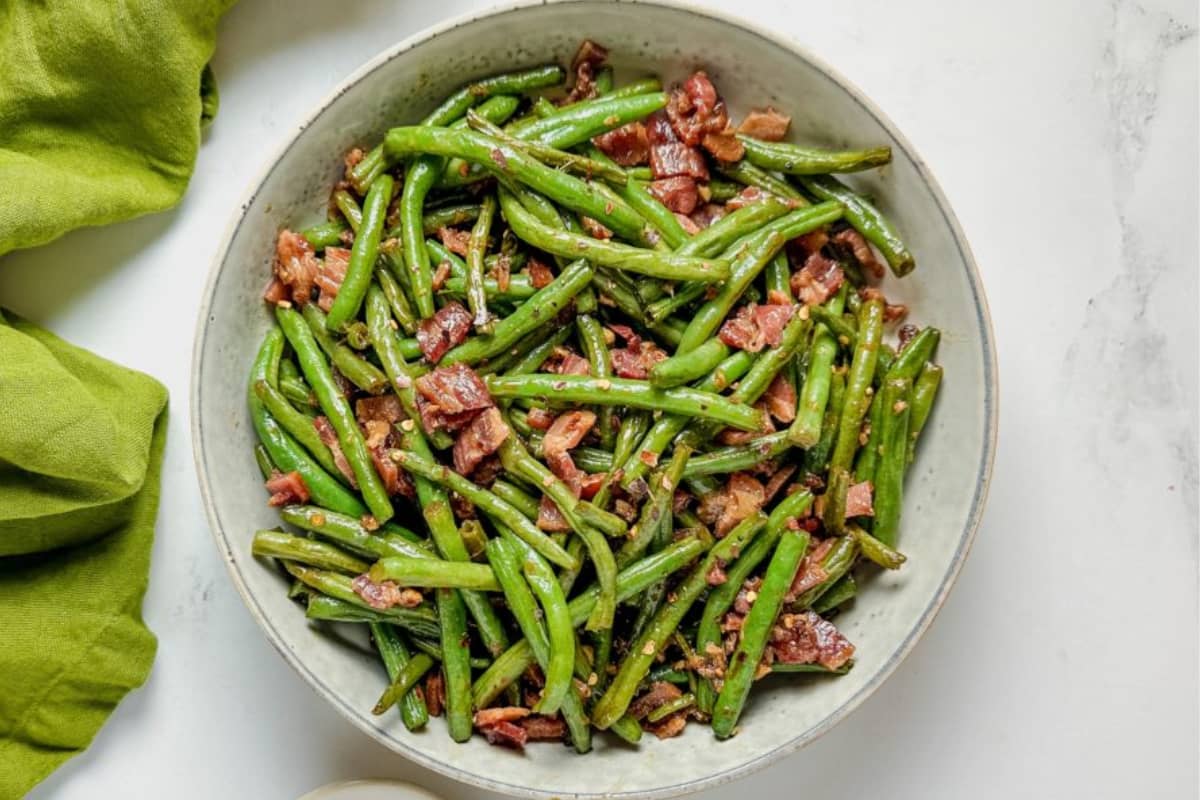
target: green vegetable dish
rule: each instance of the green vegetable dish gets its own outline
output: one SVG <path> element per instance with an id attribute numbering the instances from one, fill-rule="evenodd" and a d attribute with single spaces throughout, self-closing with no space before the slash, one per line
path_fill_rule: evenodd
<path id="1" fill-rule="evenodd" d="M 753 109 L 736 125 L 703 71 L 666 91 L 654 77 L 616 86 L 602 46 L 585 41 L 569 71 L 549 66 L 482 80 L 449 97 L 418 125 L 393 128 L 371 151 L 353 149 L 329 204 L 329 220 L 299 232 L 281 230 L 267 298 L 275 318 L 250 375 L 248 401 L 259 443 L 255 454 L 283 526 L 255 534 L 254 553 L 277 562 L 309 619 L 366 625 L 386 673 L 376 715 L 395 707 L 410 730 L 444 713 L 450 736 L 520 748 L 534 740 L 558 740 L 586 753 L 597 730 L 636 744 L 645 731 L 675 737 L 691 721 L 710 724 L 718 739 L 735 735 L 754 683 L 842 675 L 853 667 L 854 647 L 831 621 L 877 568 L 899 569 L 906 558 L 896 549 L 905 476 L 939 388 L 938 330 L 899 323 L 908 309 L 887 302 L 878 286 L 888 270 L 899 278 L 914 269 L 914 259 L 885 215 L 834 176 L 888 164 L 888 147 L 836 152 L 784 142 L 791 119 L 774 108 Z"/>

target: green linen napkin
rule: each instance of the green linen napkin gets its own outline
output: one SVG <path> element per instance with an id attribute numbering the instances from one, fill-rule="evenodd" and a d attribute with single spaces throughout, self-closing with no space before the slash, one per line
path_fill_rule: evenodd
<path id="1" fill-rule="evenodd" d="M 0 314 L 0 639 L 0 798 L 18 798 L 73 754 L 84 749 L 124 694 L 144 683 L 156 650 L 155 636 L 142 623 L 141 606 L 147 583 L 166 427 L 167 390 L 152 378 L 119 366 L 69 344 L 11 314 Z"/>
<path id="2" fill-rule="evenodd" d="M 180 199 L 192 172 L 200 140 L 199 121 L 215 112 L 215 84 L 204 69 L 213 51 L 217 20 L 234 0 L 124 0 L 42 0 L 28 3 L 20 0 L 0 6 L 0 252 L 42 244 L 80 226 L 106 224 L 170 207 Z"/>

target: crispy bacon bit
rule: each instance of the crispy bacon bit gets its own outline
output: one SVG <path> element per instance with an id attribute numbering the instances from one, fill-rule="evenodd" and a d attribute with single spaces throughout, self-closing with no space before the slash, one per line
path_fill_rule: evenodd
<path id="1" fill-rule="evenodd" d="M 829 669 L 837 669 L 845 665 L 853 656 L 855 648 L 837 629 L 833 624 L 811 611 L 798 614 L 785 614 L 781 619 L 782 624 L 772 628 L 770 648 L 777 662 L 791 664 L 817 663 Z"/>
<path id="2" fill-rule="evenodd" d="M 578 445 L 595 424 L 597 417 L 594 412 L 586 410 L 572 410 L 560 414 L 554 421 L 543 438 L 543 451 L 546 462 L 559 478 L 567 480 L 574 476 L 577 470 L 568 452 Z"/>
<path id="3" fill-rule="evenodd" d="M 440 291 L 451 274 L 452 268 L 450 262 L 443 260 L 436 265 L 432 278 L 431 288 L 435 291 Z"/>
<path id="4" fill-rule="evenodd" d="M 452 301 L 441 308 L 432 317 L 424 319 L 419 324 L 416 337 L 423 353 L 428 361 L 435 364 L 451 349 L 466 339 L 471 326 L 471 314 L 460 302 Z"/>
<path id="5" fill-rule="evenodd" d="M 628 167 L 647 163 L 650 151 L 649 141 L 645 125 L 640 122 L 633 122 L 595 137 L 592 142 L 619 165 Z"/>
<path id="6" fill-rule="evenodd" d="M 344 170 L 347 177 L 357 164 L 361 162 L 365 155 L 363 150 L 358 147 L 354 147 L 347 152 L 344 157 Z"/>
<path id="7" fill-rule="evenodd" d="M 847 492 L 846 509 L 846 517 L 867 516 L 873 516 L 873 485 L 871 481 L 864 481 L 850 486 Z"/>
<path id="8" fill-rule="evenodd" d="M 482 709 L 474 713 L 474 724 L 481 728 L 494 725 L 500 722 L 513 722 L 528 717 L 531 713 L 530 709 L 516 706 L 508 706 Z"/>
<path id="9" fill-rule="evenodd" d="M 386 610 L 393 607 L 413 608 L 421 604 L 423 597 L 419 591 L 411 588 L 402 588 L 392 581 L 374 582 L 365 574 L 356 577 L 352 582 L 352 587 L 355 593 L 372 608 L 380 610 Z"/>
<path id="10" fill-rule="evenodd" d="M 593 41 L 585 39 L 578 50 L 572 62 L 572 70 L 575 75 L 575 82 L 570 92 L 563 101 L 564 105 L 596 97 L 598 92 L 595 82 L 595 73 L 604 63 L 608 56 L 607 50 Z"/>
<path id="11" fill-rule="evenodd" d="M 569 532 L 570 527 L 559 509 L 548 496 L 543 495 L 540 501 L 536 526 L 540 529 L 547 532 Z"/>
<path id="12" fill-rule="evenodd" d="M 438 229 L 438 235 L 442 243 L 449 251 L 462 256 L 466 256 L 470 237 L 470 232 L 444 226 Z"/>
<path id="13" fill-rule="evenodd" d="M 680 176 L 656 180 L 647 185 L 647 191 L 667 208 L 676 213 L 686 215 L 691 214 L 695 209 L 699 200 L 699 196 L 696 183 L 693 177 Z"/>
<path id="14" fill-rule="evenodd" d="M 481 729 L 489 744 L 510 747 L 521 750 L 527 742 L 528 736 L 524 728 L 511 722 L 503 721 L 494 725 Z"/>
<path id="15" fill-rule="evenodd" d="M 820 252 L 823 247 L 829 242 L 829 236 L 826 228 L 820 228 L 798 237 L 793 241 L 804 251 L 805 255 Z"/>
<path id="16" fill-rule="evenodd" d="M 325 251 L 325 256 L 318 273 L 314 279 L 315 285 L 319 288 L 318 305 L 322 310 L 328 312 L 335 300 L 346 273 L 350 255 L 350 250 L 336 247 L 327 247 Z"/>
<path id="17" fill-rule="evenodd" d="M 548 430 L 555 420 L 555 415 L 551 411 L 536 406 L 527 413 L 527 423 L 534 429 L 544 431 Z"/>
<path id="18" fill-rule="evenodd" d="M 775 347 L 780 343 L 784 329 L 791 319 L 796 310 L 794 305 L 764 304 L 760 305 L 751 303 L 741 307 L 737 312 L 724 323 L 718 333 L 720 340 L 729 346 L 752 352 L 758 352 L 767 346 Z"/>
<path id="19" fill-rule="evenodd" d="M 776 430 L 773 423 L 769 417 L 765 420 L 766 424 L 765 429 L 758 431 L 745 431 L 733 428 L 725 428 L 718 434 L 717 439 L 724 446 L 738 446 L 748 444 L 762 438 L 764 434 L 772 433 Z M 763 442 L 759 446 L 763 449 L 763 455 L 765 459 L 768 447 L 767 443 Z M 755 403 L 755 407 L 761 410 L 765 408 L 764 403 Z"/>
<path id="20" fill-rule="evenodd" d="M 285 473 L 274 470 L 265 483 L 266 488 L 271 494 L 267 504 L 271 506 L 282 506 L 297 503 L 305 503 L 310 499 L 310 493 L 300 473 L 296 471 Z"/>
<path id="21" fill-rule="evenodd" d="M 719 562 L 714 562 L 706 576 L 706 582 L 712 586 L 717 586 L 726 583 L 728 578 L 722 566 Z"/>
<path id="22" fill-rule="evenodd" d="M 290 292 L 287 286 L 276 277 L 273 276 L 263 293 L 263 299 L 267 302 L 273 305 L 278 305 L 282 303 L 290 303 Z"/>
<path id="23" fill-rule="evenodd" d="M 800 566 L 785 599 L 790 602 L 805 592 L 821 583 L 827 579 L 828 574 L 821 564 L 824 559 L 834 544 L 833 537 L 817 542 L 811 546 Z"/>
<path id="24" fill-rule="evenodd" d="M 530 258 L 527 265 L 526 270 L 532 285 L 535 289 L 541 289 L 553 282 L 554 278 L 554 274 L 547 265 L 534 258 Z"/>
<path id="25" fill-rule="evenodd" d="M 335 431 L 327 418 L 323 416 L 318 416 L 313 419 L 312 423 L 320 439 L 330 450 L 337 468 L 353 487 L 357 488 L 357 482 L 352 469 L 341 448 Z"/>
<path id="26" fill-rule="evenodd" d="M 368 419 L 363 424 L 366 435 L 366 444 L 377 472 L 383 482 L 387 494 L 394 495 L 398 494 L 411 498 L 415 496 L 415 488 L 407 474 L 401 471 L 395 461 L 387 455 L 392 444 L 391 440 L 392 426 L 390 422 L 377 419 Z"/>
<path id="27" fill-rule="evenodd" d="M 739 133 L 764 141 L 780 141 L 785 137 L 790 124 L 790 117 L 771 106 L 764 109 L 754 109 L 749 112 L 737 129 Z"/>
<path id="28" fill-rule="evenodd" d="M 819 252 L 814 252 L 807 256 L 801 269 L 794 273 L 790 281 L 790 287 L 795 295 L 805 304 L 810 305 L 822 304 L 839 289 L 844 279 L 844 273 L 838 262 L 826 257 Z"/>
<path id="29" fill-rule="evenodd" d="M 753 577 L 747 579 L 743 584 L 735 598 L 733 609 L 735 613 L 743 616 L 748 614 L 754 601 L 757 597 L 762 584 L 762 577 Z"/>
<path id="30" fill-rule="evenodd" d="M 780 374 L 775 377 L 763 396 L 768 412 L 776 419 L 783 423 L 788 423 L 794 420 L 797 402 L 797 397 L 793 383 L 784 374 Z"/>
<path id="31" fill-rule="evenodd" d="M 640 344 L 642 340 L 639 334 L 627 325 L 616 323 L 612 323 L 607 326 L 610 331 L 617 337 L 621 338 L 630 348 L 637 348 Z"/>
<path id="32" fill-rule="evenodd" d="M 687 723 L 687 710 L 672 714 L 656 723 L 646 723 L 646 728 L 653 733 L 661 740 L 675 737 L 681 734 L 685 728 Z"/>
<path id="33" fill-rule="evenodd" d="M 769 478 L 765 488 L 766 501 L 770 502 L 797 470 L 796 465 L 785 465 L 776 470 Z"/>
<path id="34" fill-rule="evenodd" d="M 440 669 L 435 669 L 426 678 L 424 691 L 425 699 L 430 715 L 434 717 L 440 716 L 445 705 L 445 687 L 443 675 Z"/>
<path id="35" fill-rule="evenodd" d="M 417 403 L 423 426 L 426 430 L 440 429 L 455 431 L 469 423 L 477 413 L 495 405 L 484 383 L 472 369 L 462 364 L 456 364 L 446 367 L 440 367 L 418 378 L 414 383 L 417 393 Z"/>
<path id="36" fill-rule="evenodd" d="M 762 202 L 775 196 L 757 187 L 745 187 L 745 188 L 732 198 L 726 202 L 725 207 L 726 211 L 733 211 L 752 204 Z"/>
<path id="37" fill-rule="evenodd" d="M 907 316 L 908 308 L 906 305 L 889 303 L 886 298 L 877 288 L 868 286 L 860 289 L 858 293 L 861 298 L 865 301 L 877 298 L 881 299 L 884 303 L 884 321 L 889 323 L 898 321 Z"/>
<path id="38" fill-rule="evenodd" d="M 713 203 L 707 203 L 695 210 L 690 216 L 690 220 L 697 228 L 701 230 L 708 227 L 715 222 L 723 217 L 727 212 L 726 207 Z"/>
<path id="39" fill-rule="evenodd" d="M 303 306 L 311 300 L 311 296 L 320 267 L 319 263 L 310 244 L 303 236 L 290 230 L 285 229 L 280 231 L 276 244 L 276 253 L 272 268 L 275 278 L 289 289 L 291 301 L 298 306 Z"/>
<path id="40" fill-rule="evenodd" d="M 606 477 L 606 473 L 597 473 L 591 474 L 579 472 L 576 477 L 576 481 L 571 486 L 582 499 L 590 499 L 594 497 L 603 484 Z"/>
<path id="41" fill-rule="evenodd" d="M 652 342 L 639 340 L 637 346 L 631 344 L 625 348 L 615 348 L 610 351 L 613 370 L 616 375 L 622 378 L 642 380 L 647 379 L 652 368 L 658 363 L 667 358 L 667 353 Z"/>
<path id="42" fill-rule="evenodd" d="M 668 702 L 678 699 L 682 694 L 679 688 L 673 684 L 665 681 L 654 681 L 644 693 L 631 702 L 628 708 L 628 714 L 635 719 L 640 720 L 652 711 Z"/>
<path id="43" fill-rule="evenodd" d="M 511 258 L 508 253 L 502 252 L 496 260 L 490 271 L 491 276 L 496 280 L 498 289 L 502 292 L 507 292 L 511 283 Z"/>
<path id="44" fill-rule="evenodd" d="M 702 146 L 717 159 L 727 162 L 734 162 L 739 160 L 743 157 L 745 150 L 744 145 L 736 138 L 732 132 L 721 132 L 719 133 L 706 133 L 702 140 Z"/>
<path id="45" fill-rule="evenodd" d="M 902 352 L 913 338 L 920 332 L 920 328 L 912 323 L 907 323 L 899 328 L 897 332 L 898 342 L 898 352 Z"/>
<path id="46" fill-rule="evenodd" d="M 489 408 L 478 414 L 458 436 L 454 443 L 452 452 L 455 471 L 464 476 L 473 472 L 483 459 L 495 452 L 511 432 L 497 408 Z"/>
<path id="47" fill-rule="evenodd" d="M 398 397 L 392 393 L 386 395 L 366 397 L 357 400 L 355 404 L 355 411 L 357 420 L 362 423 L 372 420 L 377 420 L 392 424 L 397 423 L 407 418 Z"/>
<path id="48" fill-rule="evenodd" d="M 391 428 L 390 424 L 385 421 L 371 419 L 361 425 L 364 429 L 366 446 L 371 449 L 383 446 L 387 441 Z"/>
<path id="49" fill-rule="evenodd" d="M 696 149 L 678 142 L 671 142 L 652 146 L 650 154 L 650 164 L 652 175 L 656 179 L 684 176 L 706 181 L 710 176 L 702 154 Z"/>
<path id="50" fill-rule="evenodd" d="M 718 537 L 723 537 L 740 522 L 760 510 L 765 502 L 765 488 L 759 480 L 744 471 L 733 474 L 727 483 L 720 491 L 711 493 L 701 498 L 698 514 L 706 523 L 715 525 L 715 531 Z"/>
<path id="51" fill-rule="evenodd" d="M 590 367 L 587 360 L 569 348 L 564 347 L 556 349 L 543 367 L 543 371 L 556 374 L 567 375 L 590 375 Z"/>
<path id="52" fill-rule="evenodd" d="M 608 228 L 593 218 L 585 215 L 580 216 L 580 222 L 585 232 L 589 236 L 596 239 L 607 240 L 612 238 L 613 232 Z"/>
<path id="53" fill-rule="evenodd" d="M 859 264 L 870 272 L 876 280 L 883 279 L 885 272 L 884 265 L 880 262 L 869 244 L 858 231 L 851 227 L 845 227 L 832 236 L 832 242 L 848 251 Z"/>
<path id="54" fill-rule="evenodd" d="M 718 115 L 718 96 L 715 88 L 704 71 L 698 71 L 688 78 L 683 85 L 672 90 L 666 109 L 666 114 L 676 135 L 681 141 L 690 146 L 696 146 L 700 143 L 705 133 L 716 132 L 723 130 L 728 120 L 713 119 Z"/>
<path id="55" fill-rule="evenodd" d="M 673 212 L 675 217 L 686 232 L 690 235 L 695 235 L 701 231 L 702 227 L 695 222 L 693 218 L 694 214 L 690 216 L 686 216 L 677 212 Z"/>
<path id="56" fill-rule="evenodd" d="M 561 718 L 538 715 L 531 715 L 521 720 L 519 724 L 525 731 L 529 740 L 535 741 L 562 740 L 567 732 L 565 724 Z"/>

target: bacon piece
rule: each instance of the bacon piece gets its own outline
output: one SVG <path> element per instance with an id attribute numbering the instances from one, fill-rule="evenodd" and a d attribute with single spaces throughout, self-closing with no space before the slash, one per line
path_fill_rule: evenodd
<path id="1" fill-rule="evenodd" d="M 820 228 L 800 236 L 793 240 L 804 252 L 806 255 L 819 252 L 829 241 L 829 236 L 826 228 Z"/>
<path id="2" fill-rule="evenodd" d="M 438 235 L 444 247 L 448 250 L 461 256 L 466 256 L 470 237 L 470 232 L 443 226 L 438 229 Z"/>
<path id="3" fill-rule="evenodd" d="M 544 495 L 540 499 L 538 516 L 535 525 L 540 529 L 547 532 L 565 532 L 570 531 L 570 527 L 556 504 L 548 497 Z"/>
<path id="4" fill-rule="evenodd" d="M 640 720 L 652 711 L 668 702 L 678 699 L 682 694 L 679 688 L 673 684 L 665 681 L 654 681 L 645 692 L 631 702 L 628 708 L 628 714 L 635 719 Z"/>
<path id="5" fill-rule="evenodd" d="M 492 407 L 480 412 L 462 431 L 455 440 L 452 452 L 455 471 L 462 475 L 469 475 L 485 457 L 494 454 L 511 432 L 497 408 Z"/>
<path id="6" fill-rule="evenodd" d="M 608 228 L 593 218 L 585 215 L 580 217 L 580 222 L 586 234 L 591 237 L 596 239 L 607 240 L 612 238 L 613 232 Z"/>
<path id="7" fill-rule="evenodd" d="M 701 498 L 698 514 L 704 522 L 715 525 L 715 531 L 718 537 L 723 537 L 740 522 L 760 510 L 765 503 L 765 489 L 760 481 L 745 471 L 732 474 L 727 484 L 719 491 L 711 493 Z"/>
<path id="8" fill-rule="evenodd" d="M 290 291 L 286 285 L 276 277 L 273 276 L 263 293 L 263 299 L 272 305 L 276 305 L 290 301 Z"/>
<path id="9" fill-rule="evenodd" d="M 702 228 L 693 218 L 694 214 L 690 216 L 686 216 L 677 212 L 673 212 L 675 217 L 686 232 L 690 235 L 694 235 L 700 232 Z"/>
<path id="10" fill-rule="evenodd" d="M 353 578 L 352 585 L 353 591 L 372 608 L 379 610 L 386 610 L 393 607 L 413 608 L 421 604 L 423 597 L 419 591 L 408 587 L 402 588 L 392 581 L 374 582 L 365 574 Z"/>
<path id="11" fill-rule="evenodd" d="M 706 575 L 706 582 L 712 586 L 717 586 L 726 583 L 728 578 L 722 566 L 719 562 L 714 562 L 710 569 Z"/>
<path id="12" fill-rule="evenodd" d="M 720 340 L 729 346 L 752 352 L 758 352 L 767 346 L 776 346 L 780 343 L 784 329 L 795 312 L 795 306 L 775 304 L 751 304 L 743 306 L 723 324 L 718 333 Z"/>
<path id="13" fill-rule="evenodd" d="M 358 399 L 355 404 L 355 412 L 357 420 L 361 423 L 365 423 L 371 420 L 377 420 L 392 424 L 397 423 L 408 418 L 399 399 L 394 393 Z"/>
<path id="14" fill-rule="evenodd" d="M 456 431 L 471 421 L 477 413 L 495 405 L 479 375 L 462 363 L 444 367 L 440 367 L 420 377 L 414 383 L 417 393 L 417 404 L 423 426 L 427 430 L 440 429 Z"/>
<path id="15" fill-rule="evenodd" d="M 605 48 L 589 39 L 585 39 L 580 46 L 572 62 L 572 70 L 575 75 L 575 81 L 571 90 L 563 101 L 564 105 L 596 97 L 598 92 L 595 82 L 595 73 L 604 63 L 608 56 L 608 52 Z"/>
<path id="16" fill-rule="evenodd" d="M 432 671 L 426 678 L 424 694 L 429 713 L 434 717 L 441 716 L 445 703 L 445 687 L 443 675 L 440 668 Z"/>
<path id="17" fill-rule="evenodd" d="M 691 214 L 695 209 L 699 200 L 699 196 L 696 182 L 692 177 L 678 176 L 653 181 L 646 187 L 648 192 L 670 210 L 676 213 L 686 215 Z"/>
<path id="18" fill-rule="evenodd" d="M 555 420 L 555 415 L 551 411 L 536 406 L 527 413 L 527 421 L 531 428 L 538 430 L 545 431 L 549 429 Z"/>
<path id="19" fill-rule="evenodd" d="M 501 722 L 513 722 L 528 717 L 531 713 L 531 709 L 514 706 L 481 709 L 474 713 L 474 724 L 481 728 L 495 725 Z"/>
<path id="20" fill-rule="evenodd" d="M 503 721 L 494 725 L 481 729 L 489 744 L 510 747 L 522 750 L 527 741 L 528 736 L 524 728 L 511 722 Z"/>
<path id="21" fill-rule="evenodd" d="M 326 247 L 325 256 L 314 282 L 320 291 L 317 302 L 319 307 L 324 311 L 328 312 L 336 298 L 341 285 L 345 277 L 351 251 L 345 248 L 333 247 Z"/>
<path id="22" fill-rule="evenodd" d="M 744 145 L 730 132 L 724 132 L 717 133 L 706 133 L 703 137 L 701 143 L 704 149 L 718 159 L 725 162 L 735 162 L 741 159 L 745 152 Z"/>
<path id="23" fill-rule="evenodd" d="M 871 274 L 876 280 L 883 279 L 885 272 L 884 265 L 877 259 L 870 245 L 858 231 L 851 227 L 845 227 L 832 236 L 832 242 L 841 246 L 851 254 L 855 260 Z"/>
<path id="24" fill-rule="evenodd" d="M 873 485 L 871 481 L 864 481 L 850 486 L 847 491 L 846 510 L 845 514 L 847 518 L 859 516 L 873 516 Z"/>
<path id="25" fill-rule="evenodd" d="M 511 257 L 507 252 L 502 252 L 495 261 L 490 271 L 491 276 L 496 280 L 498 289 L 502 292 L 507 292 L 511 284 Z"/>
<path id="26" fill-rule="evenodd" d="M 566 733 L 566 724 L 561 718 L 541 715 L 531 715 L 521 720 L 518 724 L 525 730 L 528 740 L 535 741 L 562 740 Z"/>
<path id="27" fill-rule="evenodd" d="M 738 133 L 765 141 L 780 141 L 785 137 L 790 124 L 790 116 L 780 112 L 770 105 L 763 109 L 752 109 L 737 128 Z"/>
<path id="28" fill-rule="evenodd" d="M 467 338 L 471 325 L 471 314 L 460 302 L 452 301 L 437 311 L 433 317 L 423 319 L 419 324 L 416 336 L 419 345 L 426 359 L 432 363 L 436 363 L 451 349 L 461 343 Z"/>
<path id="29" fill-rule="evenodd" d="M 725 209 L 728 211 L 733 211 L 752 204 L 762 202 L 768 199 L 773 199 L 775 196 L 757 187 L 750 186 L 743 189 L 736 195 L 725 203 Z"/>
<path id="30" fill-rule="evenodd" d="M 715 222 L 725 216 L 728 210 L 725 206 L 713 203 L 707 203 L 695 210 L 690 216 L 690 221 L 694 224 L 698 231 L 708 227 Z"/>
<path id="31" fill-rule="evenodd" d="M 797 470 L 796 465 L 785 465 L 776 470 L 772 473 L 765 486 L 764 490 L 767 502 L 770 502 L 783 487 Z"/>
<path id="32" fill-rule="evenodd" d="M 646 728 L 661 740 L 675 737 L 681 734 L 685 728 L 687 723 L 687 711 L 685 710 L 670 715 L 656 723 L 646 723 Z"/>
<path id="33" fill-rule="evenodd" d="M 630 326 L 618 323 L 612 323 L 607 326 L 610 331 L 616 336 L 622 339 L 629 347 L 634 348 L 639 347 L 642 340 L 639 334 L 634 331 Z"/>
<path id="34" fill-rule="evenodd" d="M 436 265 L 431 282 L 431 288 L 435 291 L 440 291 L 444 286 L 445 282 L 450 276 L 452 269 L 451 265 L 449 261 L 443 260 Z"/>
<path id="35" fill-rule="evenodd" d="M 690 146 L 695 146 L 700 143 L 705 133 L 721 131 L 725 126 L 727 119 L 719 125 L 714 125 L 714 119 L 717 115 L 718 96 L 715 88 L 704 71 L 698 71 L 688 78 L 681 87 L 672 90 L 665 111 L 674 132 L 681 141 Z"/>
<path id="36" fill-rule="evenodd" d="M 717 436 L 718 442 L 726 446 L 738 446 L 748 444 L 760 439 L 766 434 L 772 433 L 776 430 L 773 423 L 769 417 L 765 418 L 766 427 L 761 431 L 744 431 L 733 428 L 724 428 Z M 763 457 L 766 458 L 767 448 L 766 442 L 759 445 L 763 448 Z M 761 410 L 765 409 L 764 403 L 755 403 L 755 407 Z"/>
<path id="37" fill-rule="evenodd" d="M 628 167 L 647 163 L 650 151 L 650 146 L 646 127 L 643 123 L 635 121 L 595 137 L 592 143 L 619 165 Z"/>
<path id="38" fill-rule="evenodd" d="M 920 331 L 919 327 L 911 323 L 907 323 L 899 328 L 897 332 L 898 344 L 897 352 L 903 352 L 909 343 Z"/>
<path id="39" fill-rule="evenodd" d="M 282 506 L 297 503 L 306 503 L 310 498 L 310 493 L 300 473 L 296 471 L 284 473 L 274 470 L 265 483 L 266 488 L 271 494 L 267 504 L 271 506 Z"/>
<path id="40" fill-rule="evenodd" d="M 884 302 L 884 321 L 889 323 L 896 322 L 903 319 L 908 313 L 908 306 L 901 304 L 893 304 L 889 302 L 877 288 L 868 286 L 860 289 L 858 293 L 861 298 L 865 301 L 877 298 Z"/>
<path id="41" fill-rule="evenodd" d="M 824 559 L 834 544 L 834 539 L 830 537 L 819 541 L 811 546 L 801 564 L 785 597 L 786 601 L 791 602 L 805 592 L 823 582 L 828 578 L 828 574 L 821 564 Z"/>
<path id="42" fill-rule="evenodd" d="M 747 579 L 743 584 L 735 598 L 733 609 L 735 613 L 743 616 L 748 614 L 762 584 L 762 577 L 753 577 Z"/>
<path id="43" fill-rule="evenodd" d="M 343 476 L 347 478 L 352 487 L 357 488 L 357 482 L 353 471 L 341 448 L 335 431 L 327 418 L 323 416 L 318 416 L 313 419 L 312 423 L 320 439 L 330 450 L 336 466 Z"/>
<path id="44" fill-rule="evenodd" d="M 386 446 L 369 448 L 370 457 L 383 483 L 386 493 L 390 496 L 399 495 L 411 499 L 416 499 L 415 486 L 408 474 L 400 469 L 396 462 L 391 459 L 388 455 Z"/>
<path id="45" fill-rule="evenodd" d="M 625 348 L 615 348 L 610 351 L 613 371 L 618 377 L 630 379 L 645 380 L 654 366 L 668 357 L 666 352 L 651 341 L 639 341 L 637 347 L 631 345 Z"/>
<path id="46" fill-rule="evenodd" d="M 811 611 L 798 614 L 785 614 L 781 616 L 780 623 L 772 629 L 769 648 L 777 662 L 789 664 L 802 664 L 817 663 L 828 669 L 837 669 L 845 665 L 853 656 L 856 648 L 837 629 L 833 624 Z"/>
<path id="47" fill-rule="evenodd" d="M 535 289 L 541 289 L 553 282 L 554 278 L 554 274 L 547 265 L 534 258 L 530 258 L 527 265 L 526 270 L 532 284 Z"/>
<path id="48" fill-rule="evenodd" d="M 844 273 L 839 263 L 826 257 L 819 252 L 814 252 L 807 256 L 801 269 L 794 273 L 790 280 L 790 289 L 804 303 L 808 305 L 822 304 L 839 289 L 844 279 Z"/>
<path id="49" fill-rule="evenodd" d="M 347 177 L 357 164 L 361 162 L 365 155 L 364 151 L 359 147 L 352 147 L 345 155 L 343 160 L 344 166 L 344 171 Z"/>
<path id="50" fill-rule="evenodd" d="M 706 181 L 710 178 L 708 168 L 700 151 L 679 142 L 671 142 L 652 146 L 650 154 L 650 164 L 652 175 L 656 179 L 684 176 Z"/>
<path id="51" fill-rule="evenodd" d="M 298 306 L 302 306 L 311 300 L 311 296 L 319 270 L 319 263 L 310 244 L 303 236 L 290 230 L 284 229 L 279 232 L 276 244 L 276 253 L 272 267 L 274 276 L 290 290 L 292 302 Z"/>
<path id="52" fill-rule="evenodd" d="M 565 375 L 590 375 L 590 367 L 587 360 L 569 348 L 556 348 L 556 350 L 542 368 L 546 372 Z"/>
<path id="53" fill-rule="evenodd" d="M 780 374 L 775 377 L 763 396 L 768 412 L 776 419 L 783 423 L 788 423 L 794 420 L 797 402 L 797 398 L 794 386 L 786 376 Z"/>
<path id="54" fill-rule="evenodd" d="M 580 479 L 580 471 L 574 463 L 568 451 L 577 446 L 583 438 L 593 427 L 597 418 L 595 413 L 587 410 L 572 410 L 559 415 L 547 431 L 543 439 L 543 449 L 544 459 L 553 473 L 561 479 L 570 483 L 577 483 Z"/>

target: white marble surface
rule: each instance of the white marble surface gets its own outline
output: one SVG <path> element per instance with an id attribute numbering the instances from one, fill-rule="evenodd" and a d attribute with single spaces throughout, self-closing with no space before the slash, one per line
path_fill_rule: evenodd
<path id="1" fill-rule="evenodd" d="M 864 707 L 816 744 L 749 779 L 699 797 L 779 796 L 943 798 L 1080 797 L 1194 798 L 1197 787 L 1197 11 L 1186 0 L 969 3 L 800 4 L 741 0 L 737 13 L 787 32 L 844 72 L 888 112 L 933 166 L 975 249 L 995 318 L 1002 388 L 1000 445 L 988 513 L 958 586 L 923 644 Z M 222 24 L 215 67 L 222 87 L 222 113 L 204 145 L 190 192 L 176 211 L 100 230 L 76 232 L 49 246 L 0 260 L 0 302 L 111 358 L 158 376 L 172 391 L 172 413 L 152 578 L 144 613 L 161 644 L 148 686 L 127 698 L 90 749 L 34 791 L 34 798 L 248 797 L 286 800 L 331 779 L 368 776 L 404 776 L 458 800 L 493 797 L 423 771 L 371 743 L 324 705 L 270 648 L 243 607 L 214 549 L 200 506 L 187 428 L 187 391 L 195 306 L 216 243 L 248 182 L 302 116 L 351 69 L 385 46 L 441 18 L 482 5 L 461 0 L 424 3 L 244 0 Z"/>

